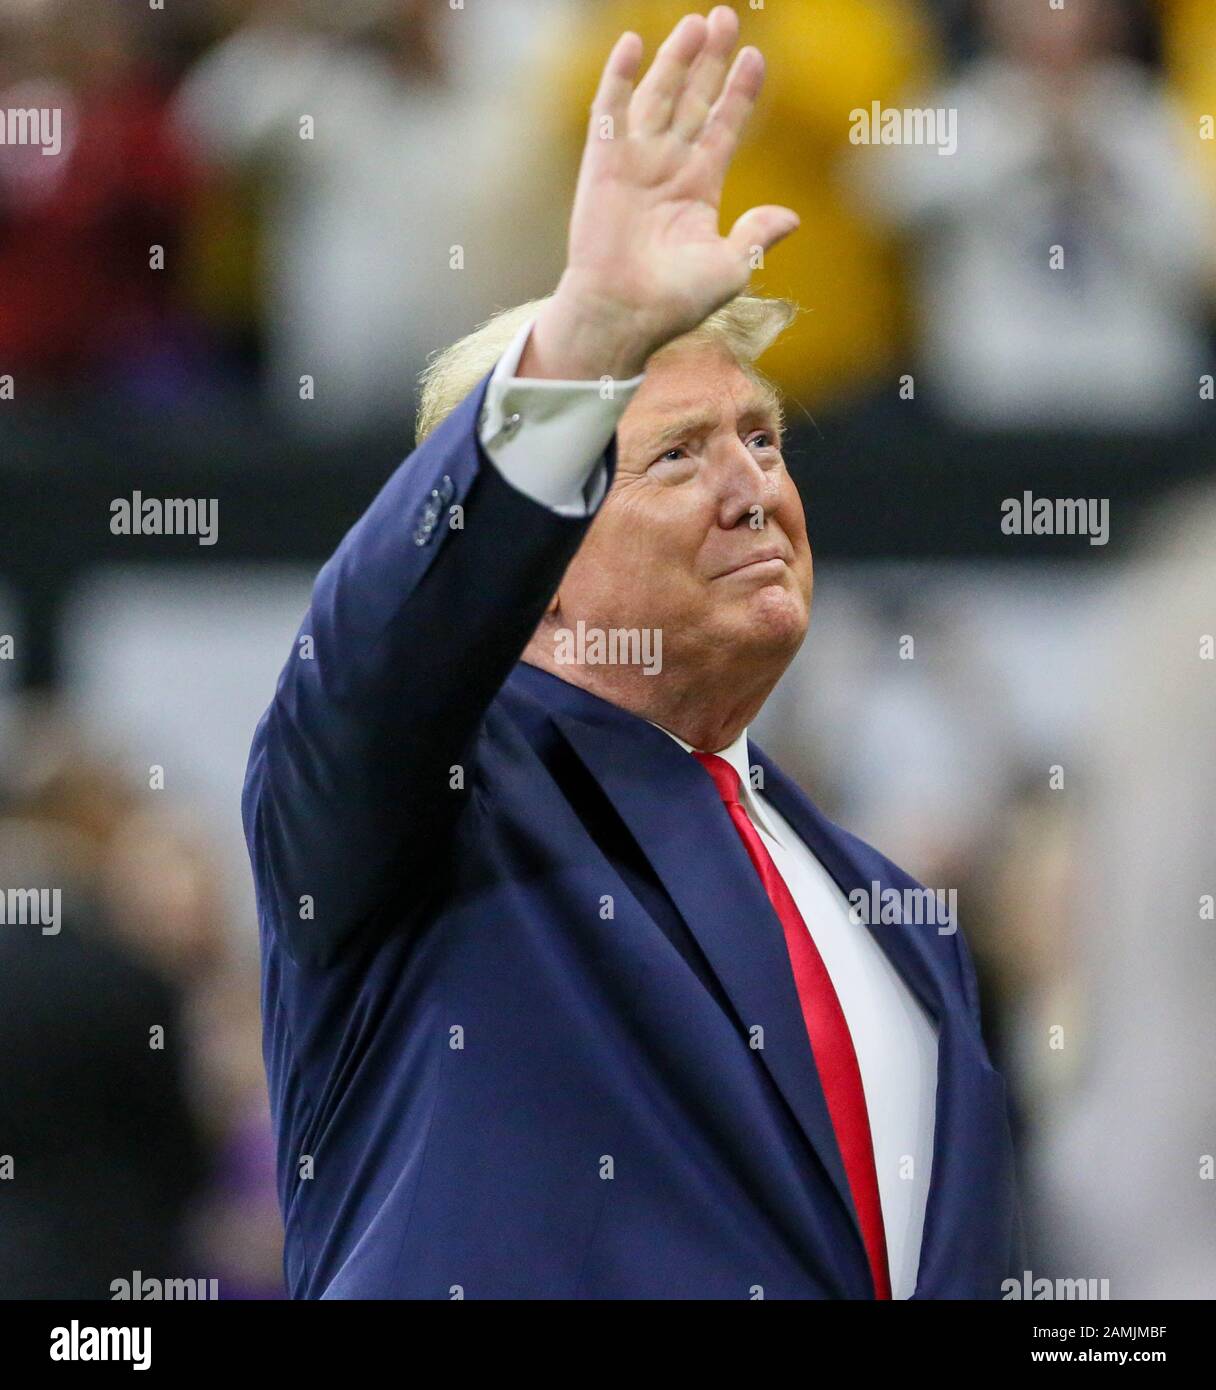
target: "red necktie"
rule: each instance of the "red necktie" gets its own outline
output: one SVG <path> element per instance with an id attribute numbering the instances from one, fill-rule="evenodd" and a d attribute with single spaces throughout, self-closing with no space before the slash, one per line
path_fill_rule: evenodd
<path id="1" fill-rule="evenodd" d="M 739 798 L 739 776 L 727 761 L 715 754 L 693 753 L 710 774 L 783 927 L 787 947 L 811 1047 L 849 1183 L 878 1299 L 891 1298 L 885 1236 L 867 1108 L 860 1071 L 849 1029 L 832 981 L 796 904 Z"/>

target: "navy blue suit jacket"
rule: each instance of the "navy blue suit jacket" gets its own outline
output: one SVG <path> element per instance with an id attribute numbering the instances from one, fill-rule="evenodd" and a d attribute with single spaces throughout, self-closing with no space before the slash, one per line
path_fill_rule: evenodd
<path id="1" fill-rule="evenodd" d="M 263 967 L 264 1051 L 277 1136 L 289 1290 L 296 1297 L 870 1298 L 866 1256 L 798 1003 L 781 927 L 706 772 L 670 738 L 644 720 L 518 660 L 589 523 L 556 515 L 509 487 L 481 450 L 476 424 L 488 377 L 396 472 L 320 573 L 300 636 L 255 736 L 242 808 L 258 894 Z M 975 977 L 962 938 L 927 927 L 875 926 L 877 941 L 940 1027 L 936 1130 L 917 1297 L 995 1297 L 1014 1264 L 1017 1215 L 1004 1087 L 981 1042 Z M 754 744 L 765 793 L 843 889 L 915 886 L 904 872 L 829 821 Z"/>

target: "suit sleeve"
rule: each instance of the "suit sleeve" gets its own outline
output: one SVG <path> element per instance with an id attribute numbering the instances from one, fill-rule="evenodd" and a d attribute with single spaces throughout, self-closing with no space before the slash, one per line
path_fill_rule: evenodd
<path id="1" fill-rule="evenodd" d="M 559 514 L 516 489 L 500 475 L 479 441 L 479 423 L 489 374 L 396 471 L 318 575 L 309 608 L 272 700 L 255 733 L 243 798 L 243 815 L 262 921 L 274 929 L 297 964 L 328 965 L 355 934 L 374 930 L 400 907 L 402 886 L 430 879 L 473 784 L 473 746 L 485 712 L 519 658 L 594 516 Z M 602 456 L 609 481 L 616 465 L 614 434 Z"/>

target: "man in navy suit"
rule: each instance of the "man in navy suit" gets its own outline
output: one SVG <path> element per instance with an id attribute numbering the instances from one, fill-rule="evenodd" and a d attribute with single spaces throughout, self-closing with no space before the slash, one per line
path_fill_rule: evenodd
<path id="1" fill-rule="evenodd" d="M 266 1061 L 277 1133 L 289 1287 L 295 1297 L 762 1298 L 996 1297 L 1014 1265 L 1018 1223 L 1004 1087 L 982 1044 L 974 970 L 954 923 L 869 905 L 924 903 L 924 890 L 879 854 L 828 821 L 747 736 L 747 728 L 802 641 L 810 615 L 811 561 L 801 501 L 781 458 L 781 404 L 753 361 L 790 320 L 793 306 L 745 293 L 753 257 L 796 229 L 796 214 L 776 206 L 753 208 L 722 238 L 716 222 L 722 180 L 763 78 L 759 52 L 742 48 L 732 10 L 680 21 L 640 82 L 641 40 L 626 33 L 609 56 L 594 104 L 571 222 L 567 271 L 549 298 L 499 316 L 442 355 L 426 373 L 416 448 L 321 571 L 293 653 L 254 740 L 243 806 L 260 907 Z"/>

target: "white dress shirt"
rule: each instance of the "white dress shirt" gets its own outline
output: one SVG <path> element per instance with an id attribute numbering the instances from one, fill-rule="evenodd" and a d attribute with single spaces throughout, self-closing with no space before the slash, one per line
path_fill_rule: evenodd
<path id="1" fill-rule="evenodd" d="M 740 800 L 792 895 L 833 982 L 854 1043 L 868 1109 L 894 1298 L 909 1298 L 915 1287 L 932 1162 L 937 1078 L 937 1026 L 904 983 L 866 926 L 853 923 L 844 893 L 778 811 L 752 788 L 745 729 L 729 747 L 715 751 L 740 774 Z M 604 452 L 620 417 L 645 375 L 616 384 L 608 397 L 597 381 L 532 380 L 513 376 L 533 323 L 522 326 L 491 375 L 480 420 L 480 441 L 494 465 L 513 487 L 563 515 L 589 515 L 601 503 L 605 489 Z M 664 730 L 691 754 L 692 746 Z"/>

